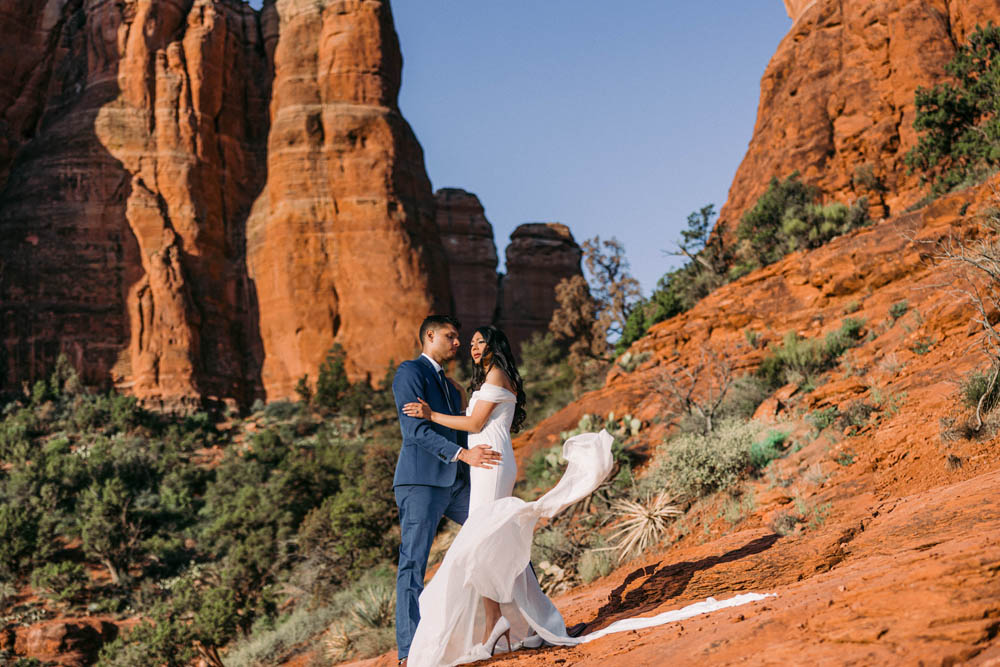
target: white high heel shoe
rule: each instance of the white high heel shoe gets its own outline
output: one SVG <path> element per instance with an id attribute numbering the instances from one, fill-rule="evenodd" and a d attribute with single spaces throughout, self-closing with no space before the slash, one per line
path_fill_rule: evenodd
<path id="1" fill-rule="evenodd" d="M 507 642 L 507 651 L 511 651 L 511 643 L 509 634 L 510 628 L 510 623 L 505 617 L 501 616 L 496 623 L 488 639 L 484 644 L 485 647 L 489 647 L 489 652 L 491 656 L 494 654 L 497 644 L 502 636 L 506 638 Z"/>

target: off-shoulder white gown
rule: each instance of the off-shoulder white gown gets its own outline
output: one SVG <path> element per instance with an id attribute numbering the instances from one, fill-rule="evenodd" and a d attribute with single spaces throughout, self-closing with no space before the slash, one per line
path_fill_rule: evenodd
<path id="1" fill-rule="evenodd" d="M 613 467 L 611 448 L 613 437 L 605 431 L 574 436 L 563 444 L 563 456 L 569 465 L 557 485 L 532 503 L 510 496 L 517 475 L 510 434 L 515 398 L 511 392 L 494 385 L 485 385 L 471 396 L 467 414 L 471 414 L 477 400 L 497 403 L 483 431 L 469 436 L 469 447 L 485 443 L 503 454 L 501 465 L 490 469 L 471 468 L 469 516 L 419 600 L 420 620 L 408 655 L 408 667 L 436 667 L 468 663 L 490 657 L 481 640 L 486 632 L 483 596 L 500 602 L 502 614 L 511 622 L 510 636 L 515 650 L 532 634 L 554 645 L 572 645 L 587 642 L 610 633 L 649 627 L 764 598 L 752 592 L 722 601 L 708 600 L 652 617 L 624 619 L 583 637 L 568 637 L 562 616 L 542 590 L 529 564 L 534 527 L 541 517 L 551 517 L 593 492 L 605 479 Z M 498 645 L 505 649 L 505 639 Z"/>

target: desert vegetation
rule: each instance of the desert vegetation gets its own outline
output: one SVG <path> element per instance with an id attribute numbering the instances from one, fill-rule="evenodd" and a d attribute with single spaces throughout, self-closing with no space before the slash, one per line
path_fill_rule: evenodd
<path id="1" fill-rule="evenodd" d="M 388 579 L 398 540 L 391 481 L 398 445 L 397 425 L 381 411 L 361 437 L 353 396 L 368 395 L 367 410 L 377 412 L 387 392 L 337 384 L 337 363 L 324 365 L 312 402 L 278 402 L 262 407 L 247 418 L 201 413 L 180 417 L 149 412 L 129 396 L 84 392 L 72 368 L 62 359 L 51 377 L 34 385 L 28 395 L 5 404 L 0 431 L 0 568 L 7 583 L 0 606 L 5 621 L 38 620 L 57 614 L 102 614 L 143 619 L 133 630 L 103 648 L 100 665 L 184 665 L 199 656 L 211 664 L 223 665 L 220 648 L 238 640 L 258 647 L 240 649 L 240 655 L 274 656 L 274 647 L 261 646 L 258 637 L 284 638 L 303 619 L 334 618 L 346 604 L 344 590 Z M 381 650 L 393 641 L 384 634 L 370 650 Z"/>
<path id="2" fill-rule="evenodd" d="M 836 237 L 870 224 L 867 202 L 863 197 L 849 206 L 841 203 L 820 204 L 821 192 L 799 180 L 799 173 L 793 173 L 783 181 L 772 178 L 766 191 L 744 215 L 735 229 L 735 240 L 728 243 L 723 233 L 712 233 L 712 221 L 716 213 L 713 205 L 708 205 L 689 215 L 686 229 L 682 230 L 675 254 L 686 258 L 686 264 L 663 275 L 650 298 L 643 300 L 633 306 L 615 349 L 622 353 L 654 324 L 686 311 L 714 290 L 758 268 L 775 262 L 790 252 L 818 247 Z"/>

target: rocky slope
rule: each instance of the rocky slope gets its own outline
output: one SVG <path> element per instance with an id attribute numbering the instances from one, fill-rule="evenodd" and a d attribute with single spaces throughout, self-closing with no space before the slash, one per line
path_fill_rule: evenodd
<path id="1" fill-rule="evenodd" d="M 673 408 L 661 376 L 695 366 L 706 348 L 725 355 L 740 372 L 756 369 L 770 344 L 779 342 L 787 330 L 813 339 L 837 328 L 845 316 L 864 318 L 866 337 L 810 392 L 784 388 L 763 403 L 755 416 L 791 433 L 804 446 L 773 463 L 769 474 L 745 483 L 742 513 L 732 517 L 726 492 L 696 502 L 658 548 L 598 580 L 554 599 L 570 626 L 582 622 L 590 632 L 626 616 L 652 616 L 712 596 L 721 599 L 747 591 L 777 594 L 765 601 L 651 629 L 608 636 L 580 647 L 541 649 L 493 659 L 495 665 L 824 664 L 995 664 L 1000 657 L 1000 459 L 996 447 L 997 417 L 982 437 L 963 437 L 956 427 L 967 413 L 959 404 L 957 382 L 970 371 L 984 366 L 971 306 L 950 288 L 959 286 L 954 268 L 933 260 L 934 244 L 946 238 L 977 235 L 977 216 L 994 205 L 991 184 L 939 200 L 930 206 L 836 240 L 818 250 L 796 254 L 716 291 L 687 313 L 657 325 L 630 352 L 649 356 L 635 371 L 612 370 L 605 387 L 588 394 L 514 441 L 520 459 L 559 441 L 559 432 L 575 427 L 582 414 L 638 414 L 645 426 L 629 445 L 651 453 L 671 430 Z M 843 413 L 858 399 L 878 407 L 868 422 L 844 434 L 837 426 L 815 435 L 806 414 L 834 407 Z M 805 511 L 810 520 L 782 536 L 775 528 L 782 515 Z M 894 320 L 889 307 L 905 299 L 910 309 Z M 395 662 L 389 655 L 360 664 L 387 666 Z M 756 345 L 748 344 L 746 331 L 760 335 Z"/>
<path id="2" fill-rule="evenodd" d="M 1000 21 L 1000 3 L 995 0 L 922 0 L 917 2 L 845 0 L 785 0 L 785 6 L 794 22 L 763 74 L 756 126 L 746 155 L 737 171 L 720 217 L 724 229 L 732 230 L 774 176 L 782 179 L 799 170 L 804 181 L 820 187 L 828 201 L 848 202 L 867 196 L 875 219 L 901 212 L 923 196 L 918 174 L 908 174 L 903 157 L 916 143 L 914 93 L 917 87 L 934 85 L 944 77 L 944 65 L 975 25 Z"/>
<path id="3" fill-rule="evenodd" d="M 549 664 L 556 659 L 575 664 L 719 664 L 787 662 L 831 664 L 991 663 L 1000 657 L 1000 498 L 1000 461 L 994 436 L 963 438 L 956 427 L 967 414 L 957 396 L 958 380 L 984 364 L 971 305 L 953 291 L 961 285 L 953 267 L 933 261 L 934 244 L 947 238 L 978 234 L 976 216 L 994 204 L 990 190 L 996 183 L 954 195 L 808 253 L 799 253 L 718 290 L 687 313 L 655 326 L 630 352 L 650 355 L 633 373 L 613 369 L 604 388 L 587 395 L 515 442 L 522 460 L 536 448 L 552 444 L 585 413 L 637 414 L 648 426 L 635 445 L 651 452 L 668 432 L 672 406 L 659 378 L 697 363 L 704 348 L 726 355 L 736 368 L 749 370 L 759 365 L 767 344 L 778 343 L 787 330 L 813 339 L 837 328 L 846 313 L 865 319 L 868 336 L 811 392 L 784 391 L 762 404 L 756 416 L 793 432 L 806 446 L 776 463 L 770 476 L 751 482 L 744 490 L 751 507 L 733 523 L 725 518 L 726 494 L 698 502 L 661 550 L 557 601 L 569 624 L 585 621 L 592 630 L 624 616 L 656 614 L 710 596 L 721 598 L 747 591 L 777 593 L 772 600 L 644 632 L 610 636 L 583 647 L 520 655 L 495 664 Z M 858 400 L 879 406 L 876 418 L 843 436 L 835 429 L 819 437 L 809 435 L 805 414 L 833 407 L 844 413 Z M 812 507 L 811 524 L 783 537 L 774 531 L 778 516 Z M 906 299 L 910 311 L 896 321 L 888 314 L 891 305 Z M 762 336 L 756 347 L 747 344 L 747 330 Z"/>

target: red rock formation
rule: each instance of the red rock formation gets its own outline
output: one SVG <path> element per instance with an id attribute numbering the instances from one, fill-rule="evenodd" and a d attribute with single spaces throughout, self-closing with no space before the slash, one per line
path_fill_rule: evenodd
<path id="1" fill-rule="evenodd" d="M 498 310 L 498 279 L 497 270 L 498 260 L 492 225 L 488 221 L 481 203 L 476 195 L 457 188 L 444 188 L 435 192 L 437 225 L 448 260 L 451 290 L 454 301 L 454 313 L 462 323 L 466 341 L 474 327 L 486 324 L 493 324 Z"/>
<path id="2" fill-rule="evenodd" d="M 918 86 L 929 86 L 942 80 L 946 62 L 976 24 L 1000 20 L 1000 4 L 995 0 L 939 0 L 870 2 L 862 0 L 785 0 L 786 9 L 795 22 L 763 74 L 756 126 L 748 151 L 736 174 L 720 217 L 721 229 L 732 229 L 765 189 L 771 176 L 783 178 L 798 170 L 803 180 L 819 186 L 829 200 L 848 202 L 867 195 L 877 218 L 899 212 L 924 196 L 918 174 L 908 174 L 903 157 L 916 142 L 914 93 Z"/>
<path id="3" fill-rule="evenodd" d="M 502 280 L 501 315 L 499 326 L 506 332 L 515 351 L 536 331 L 546 331 L 556 305 L 554 289 L 561 280 L 581 273 L 580 263 L 582 252 L 567 226 L 559 223 L 528 223 L 518 226 L 511 235 L 511 242 L 506 251 L 506 263 L 507 273 Z"/>
<path id="4" fill-rule="evenodd" d="M 318 3 L 313 0 L 288 0 L 277 5 L 279 39 L 274 53 L 275 73 L 268 152 L 268 182 L 247 223 L 247 260 L 257 295 L 264 352 L 262 377 L 268 396 L 289 396 L 298 377 L 314 371 L 334 341 L 342 343 L 347 351 L 349 372 L 355 376 L 367 371 L 379 374 L 390 360 L 399 361 L 415 354 L 418 323 L 431 311 L 445 309 L 450 302 L 446 261 L 434 221 L 434 200 L 424 168 L 421 148 L 396 106 L 402 60 L 387 1 L 363 0 Z"/>
<path id="5" fill-rule="evenodd" d="M 118 636 L 118 627 L 110 621 L 97 618 L 73 618 L 47 621 L 29 626 L 18 626 L 6 629 L 5 633 L 0 635 L 0 649 L 5 649 L 16 655 L 30 657 L 45 663 L 71 667 L 93 664 L 96 660 L 101 647 Z"/>
<path id="6" fill-rule="evenodd" d="M 0 36 L 14 57 L 0 69 L 0 385 L 7 390 L 46 374 L 59 353 L 66 353 L 91 385 L 115 384 L 143 398 L 171 405 L 213 396 L 246 403 L 256 396 L 288 397 L 298 376 L 313 373 L 334 341 L 344 344 L 354 377 L 411 355 L 419 319 L 449 301 L 446 261 L 433 220 L 433 200 L 418 144 L 396 106 L 401 60 L 388 3 L 380 0 L 280 0 L 257 12 L 239 0 L 49 0 L 0 6 Z"/>

